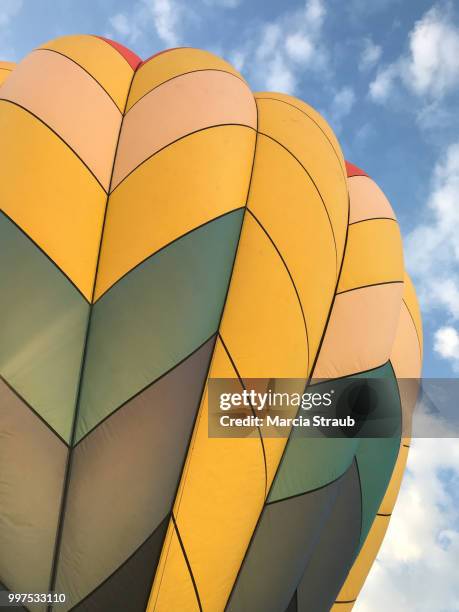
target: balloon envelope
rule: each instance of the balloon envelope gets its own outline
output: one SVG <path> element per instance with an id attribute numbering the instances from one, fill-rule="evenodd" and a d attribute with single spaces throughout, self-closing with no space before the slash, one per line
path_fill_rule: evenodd
<path id="1" fill-rule="evenodd" d="M 344 161 L 338 140 L 324 119 L 306 103 L 281 93 L 253 93 L 241 75 L 225 60 L 200 49 L 180 48 L 158 54 L 145 62 L 117 43 L 93 36 L 70 36 L 51 41 L 31 53 L 19 65 L 0 64 L 0 293 L 0 584 L 11 593 L 63 593 L 66 602 L 25 601 L 22 608 L 37 612 L 49 609 L 88 611 L 265 611 L 351 609 L 376 554 L 396 500 L 409 446 L 405 428 L 383 438 L 307 438 L 293 430 L 283 437 L 211 438 L 208 431 L 208 380 L 231 378 L 240 391 L 251 378 L 278 384 L 289 378 L 300 393 L 312 377 L 339 383 L 344 391 L 356 378 L 363 386 L 371 377 L 384 382 L 377 404 L 402 418 L 414 398 L 401 395 L 396 377 L 418 378 L 422 359 L 422 329 L 414 289 L 404 270 L 401 238 L 394 212 L 379 186 L 361 170 Z"/>

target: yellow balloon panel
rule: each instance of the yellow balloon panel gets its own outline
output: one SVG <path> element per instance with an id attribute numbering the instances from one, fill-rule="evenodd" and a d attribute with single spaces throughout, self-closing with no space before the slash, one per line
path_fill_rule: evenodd
<path id="1" fill-rule="evenodd" d="M 402 409 L 403 434 L 405 437 L 411 435 L 412 418 L 420 388 L 422 363 L 421 349 L 415 327 L 411 316 L 405 303 L 403 301 L 400 313 L 398 328 L 391 355 L 391 362 L 398 380 Z"/>
<path id="2" fill-rule="evenodd" d="M 291 280 L 279 255 L 264 232 L 250 214 L 246 213 L 231 285 L 221 326 L 221 332 L 242 378 L 284 378 L 305 379 L 309 371 L 307 337 L 299 303 Z"/>
<path id="3" fill-rule="evenodd" d="M 133 77 L 134 72 L 130 65 L 116 49 L 103 40 L 95 36 L 86 35 L 63 36 L 44 44 L 41 48 L 61 53 L 78 64 L 92 76 L 110 96 L 122 112 L 125 107 L 127 94 Z"/>
<path id="4" fill-rule="evenodd" d="M 113 174 L 112 189 L 116 187 L 125 177 L 153 154 L 171 143 L 192 133 L 214 126 L 229 125 L 245 125 L 256 129 L 257 121 L 256 105 L 252 94 L 245 83 L 231 74 L 215 70 L 206 70 L 186 74 L 173 79 L 146 95 L 125 117 L 121 134 L 118 152 Z M 219 161 L 217 157 L 210 162 L 214 165 Z"/>
<path id="5" fill-rule="evenodd" d="M 354 605 L 354 601 L 350 602 L 335 602 L 331 609 L 331 612 L 349 612 L 353 609 Z"/>
<path id="6" fill-rule="evenodd" d="M 105 189 L 108 190 L 121 120 L 121 112 L 91 76 L 69 59 L 51 51 L 37 50 L 26 57 L 18 66 L 2 89 L 1 96 L 25 108 L 38 117 L 53 130 L 69 145 L 91 170 Z M 61 87 L 64 81 L 65 88 Z"/>
<path id="7" fill-rule="evenodd" d="M 157 574 L 161 574 L 163 578 L 160 583 L 156 580 L 153 586 L 148 603 L 146 608 L 146 612 L 169 612 L 172 610 L 184 610 L 191 612 L 199 612 L 200 609 L 193 584 L 175 528 L 172 519 L 169 524 L 168 531 L 163 546 L 162 553 L 157 570 Z M 173 568 L 173 571 L 167 571 L 164 575 L 164 570 L 166 563 L 168 568 Z"/>
<path id="8" fill-rule="evenodd" d="M 254 378 L 271 379 L 296 379 L 294 384 L 290 386 L 290 392 L 302 392 L 311 367 L 309 359 L 308 341 L 300 305 L 291 279 L 279 254 L 264 231 L 250 213 L 246 213 L 231 285 L 221 325 L 221 333 L 242 379 Z M 266 454 L 268 490 L 273 479 L 286 442 L 286 438 L 268 438 L 264 440 Z"/>
<path id="9" fill-rule="evenodd" d="M 16 64 L 9 62 L 0 62 L 0 86 L 3 84 L 10 74 L 14 68 Z M 0 96 L 1 98 L 1 94 L 0 92 Z"/>
<path id="10" fill-rule="evenodd" d="M 314 373 L 314 378 L 331 378 L 347 376 L 382 366 L 390 358 L 397 327 L 403 290 L 402 283 L 391 283 L 361 288 L 337 295 L 335 301 Z"/>
<path id="11" fill-rule="evenodd" d="M 365 286 L 393 282 L 403 282 L 404 276 L 404 270 L 402 246 L 400 231 L 397 223 L 391 220 L 381 219 L 374 219 L 350 225 L 343 267 L 338 288 L 338 293 Z"/>
<path id="12" fill-rule="evenodd" d="M 255 95 L 257 99 L 271 99 L 286 103 L 299 110 L 315 123 L 329 141 L 342 167 L 343 174 L 346 178 L 346 171 L 344 159 L 339 142 L 330 126 L 324 118 L 323 116 L 307 103 L 293 96 L 276 92 L 257 92 Z"/>
<path id="13" fill-rule="evenodd" d="M 422 360 L 423 340 L 423 331 L 421 314 L 419 304 L 413 283 L 409 275 L 406 272 L 404 280 L 405 284 L 405 289 L 403 299 L 412 319 L 418 336 L 421 353 L 421 358 Z"/>
<path id="14" fill-rule="evenodd" d="M 127 111 L 142 97 L 154 88 L 171 79 L 179 75 L 199 70 L 220 70 L 225 71 L 240 77 L 239 73 L 227 62 L 211 53 L 203 50 L 190 48 L 180 48 L 167 51 L 154 56 L 139 67 L 135 76 L 131 90 L 127 107 Z"/>
<path id="15" fill-rule="evenodd" d="M 397 332 L 391 355 L 391 362 L 398 381 L 402 410 L 403 443 L 409 446 L 412 426 L 412 419 L 420 389 L 422 368 L 423 336 L 421 318 L 417 298 L 410 277 L 405 273 L 404 291 Z"/>
<path id="16" fill-rule="evenodd" d="M 379 514 L 391 514 L 393 510 L 400 488 L 408 456 L 409 448 L 401 444 L 400 447 L 396 463 L 387 489 L 378 511 Z"/>
<path id="17" fill-rule="evenodd" d="M 210 438 L 208 431 L 208 407 L 206 390 L 202 403 L 173 511 L 189 562 L 192 569 L 204 610 L 223 610 L 264 501 L 265 485 L 265 475 L 262 448 L 258 437 L 241 439 Z M 169 610 L 186 610 L 190 598 L 181 597 L 183 576 L 175 560 L 167 558 L 163 548 L 164 561 L 157 571 L 152 592 L 158 591 L 160 595 L 163 588 L 173 593 L 175 584 L 177 589 L 174 596 L 168 599 Z M 235 372 L 221 342 L 217 341 L 209 376 L 213 378 L 236 377 Z"/>
<path id="18" fill-rule="evenodd" d="M 344 245 L 348 216 L 348 196 L 347 183 L 340 160 L 336 155 L 336 151 L 317 124 L 302 112 L 294 107 L 272 99 L 257 99 L 259 114 L 258 130 L 262 133 L 274 139 L 280 143 L 296 157 L 310 175 L 328 211 L 335 237 L 337 253 L 337 262 L 341 260 Z"/>
<path id="19" fill-rule="evenodd" d="M 385 195 L 376 183 L 372 179 L 367 176 L 353 176 L 348 178 L 348 182 L 350 201 L 350 224 L 369 219 L 376 218 L 387 218 L 396 220 L 394 212 L 390 204 Z"/>
<path id="20" fill-rule="evenodd" d="M 255 132 L 249 128 L 238 126 L 221 126 L 193 134 L 175 143 L 159 152 L 130 175 L 110 196 L 96 290 L 96 299 L 100 297 L 114 282 L 147 257 L 167 244 L 200 225 L 220 215 L 245 205 L 255 142 Z"/>
<path id="21" fill-rule="evenodd" d="M 252 179 L 248 207 L 255 215 L 283 257 L 297 289 L 307 324 L 309 351 L 309 361 L 313 360 L 317 351 L 335 289 L 337 273 L 333 235 L 325 208 L 311 180 L 300 164 L 284 149 L 274 141 L 262 135 L 258 135 L 257 152 Z M 321 264 L 317 265 L 319 259 Z"/>
<path id="22" fill-rule="evenodd" d="M 0 131 L 2 138 L 0 165 L 0 192 L 1 209 L 35 241 L 58 266 L 66 273 L 87 299 L 91 299 L 106 199 L 106 194 L 88 170 L 69 148 L 48 128 L 26 111 L 8 102 L 0 101 Z"/>

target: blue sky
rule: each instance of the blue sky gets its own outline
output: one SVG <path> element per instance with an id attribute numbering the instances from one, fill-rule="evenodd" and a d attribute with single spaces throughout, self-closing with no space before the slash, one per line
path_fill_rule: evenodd
<path id="1" fill-rule="evenodd" d="M 69 33 L 92 33 L 108 36 L 128 46 L 144 58 L 170 46 L 197 46 L 216 52 L 232 62 L 247 78 L 253 89 L 286 91 L 306 100 L 326 116 L 340 139 L 346 158 L 365 169 L 380 185 L 392 203 L 401 224 L 407 263 L 421 299 L 425 332 L 425 377 L 453 377 L 459 373 L 459 54 L 459 2 L 407 0 L 280 0 L 0 0 L 0 58 L 17 61 L 46 40 Z M 400 498 L 383 547 L 356 609 L 374 612 L 417 610 L 429 612 L 459 610 L 457 571 L 459 564 L 459 512 L 457 504 L 459 469 L 458 440 L 415 440 Z"/>

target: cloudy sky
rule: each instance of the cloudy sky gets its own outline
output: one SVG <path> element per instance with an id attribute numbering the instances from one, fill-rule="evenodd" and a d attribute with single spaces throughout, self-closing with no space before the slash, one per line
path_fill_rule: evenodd
<path id="1" fill-rule="evenodd" d="M 337 133 L 346 158 L 365 169 L 382 187 L 396 210 L 402 229 L 408 266 L 421 297 L 426 345 L 424 377 L 455 377 L 459 372 L 459 2 L 423 0 L 306 0 L 49 0 L 0 0 L 0 59 L 18 61 L 38 44 L 67 33 L 95 33 L 119 40 L 145 58 L 162 49 L 173 46 L 197 46 L 216 52 L 232 62 L 246 77 L 254 90 L 276 90 L 294 94 L 322 111 Z M 357 606 L 358 612 L 412 611 L 441 612 L 459 611 L 459 444 L 457 440 L 415 440 L 403 486 L 385 543 Z"/>

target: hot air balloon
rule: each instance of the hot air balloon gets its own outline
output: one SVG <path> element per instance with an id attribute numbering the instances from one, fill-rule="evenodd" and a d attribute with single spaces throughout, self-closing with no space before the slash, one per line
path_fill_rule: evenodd
<path id="1" fill-rule="evenodd" d="M 208 431 L 208 391 L 210 379 L 231 378 L 243 389 L 248 379 L 294 379 L 301 390 L 313 379 L 340 381 L 373 377 L 388 381 L 379 402 L 401 416 L 409 411 L 415 395 L 400 391 L 398 378 L 419 378 L 422 358 L 421 320 L 414 289 L 404 270 L 401 237 L 393 210 L 377 184 L 361 170 L 345 162 L 334 132 L 317 112 L 299 99 L 277 93 L 254 93 L 233 66 L 209 52 L 190 48 L 171 49 L 143 62 L 120 44 L 94 36 L 65 36 L 42 45 L 17 65 L 0 64 L 0 455 L 0 585 L 6 594 L 43 594 L 41 599 L 22 598 L 21 608 L 33 612 L 55 611 L 262 612 L 350 610 L 379 548 L 395 502 L 410 442 L 405 429 L 383 438 L 308 439 L 291 432 L 286 437 L 212 438 Z"/>

